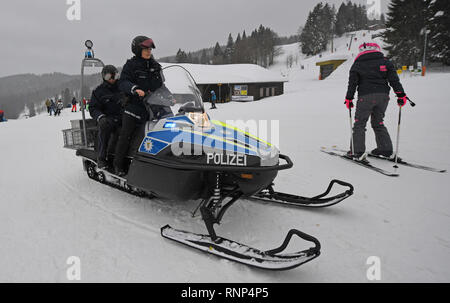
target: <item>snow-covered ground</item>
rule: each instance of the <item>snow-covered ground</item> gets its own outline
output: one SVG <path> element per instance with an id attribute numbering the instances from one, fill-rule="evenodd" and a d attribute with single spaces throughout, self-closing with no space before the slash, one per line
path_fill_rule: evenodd
<path id="1" fill-rule="evenodd" d="M 162 238 L 159 229 L 165 224 L 196 232 L 206 232 L 200 218 L 191 218 L 190 212 L 197 206 L 196 202 L 149 200 L 133 196 L 90 180 L 82 169 L 80 160 L 73 151 L 62 148 L 62 129 L 70 128 L 70 120 L 80 118 L 81 114 L 63 110 L 61 117 L 50 117 L 45 114 L 33 118 L 0 123 L 0 282 L 24 281 L 45 282 L 66 282 L 67 258 L 74 255 L 81 259 L 81 281 L 128 282 L 138 281 L 157 282 L 366 282 L 367 260 L 372 255 L 381 259 L 382 282 L 450 282 L 450 175 L 428 172 L 401 166 L 399 178 L 390 178 L 320 152 L 320 146 L 338 145 L 345 148 L 349 140 L 348 113 L 344 105 L 348 67 L 344 65 L 329 79 L 317 81 L 318 73 L 296 67 L 288 71 L 290 79 L 284 95 L 248 103 L 218 104 L 218 109 L 209 113 L 217 120 L 280 120 L 280 150 L 294 161 L 294 167 L 279 174 L 276 180 L 277 190 L 309 196 L 322 192 L 332 178 L 338 178 L 355 185 L 355 194 L 340 204 L 327 209 L 311 210 L 295 209 L 241 200 L 228 211 L 217 230 L 220 235 L 262 249 L 271 249 L 279 245 L 290 228 L 300 229 L 318 238 L 322 244 L 322 255 L 297 269 L 281 272 L 271 272 L 254 269 L 193 250 Z M 450 128 L 449 117 L 450 74 L 430 73 L 425 77 L 401 77 L 406 92 L 418 105 L 414 108 L 407 106 L 403 109 L 400 152 L 405 160 L 450 169 Z M 392 101 L 386 114 L 386 125 L 395 141 L 398 108 L 392 94 Z M 373 134 L 369 125 L 366 142 L 368 149 L 375 147 Z M 392 169 L 392 164 L 374 160 L 377 165 Z M 294 241 L 292 248 L 302 245 L 302 241 Z"/>

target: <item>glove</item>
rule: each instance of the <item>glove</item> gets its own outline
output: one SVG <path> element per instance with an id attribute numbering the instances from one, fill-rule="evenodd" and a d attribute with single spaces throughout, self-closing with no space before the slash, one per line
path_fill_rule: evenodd
<path id="1" fill-rule="evenodd" d="M 124 108 L 126 107 L 129 102 L 129 98 L 130 100 L 129 96 L 124 95 L 126 96 L 121 96 L 120 101 L 121 106 Z"/>
<path id="2" fill-rule="evenodd" d="M 407 97 L 405 93 L 401 92 L 396 92 L 397 98 L 397 102 L 400 107 L 404 107 L 402 106 L 406 105 L 407 101 Z"/>
<path id="3" fill-rule="evenodd" d="M 353 99 L 346 99 L 344 103 L 346 105 L 347 109 L 353 108 L 354 106 L 352 100 Z"/>

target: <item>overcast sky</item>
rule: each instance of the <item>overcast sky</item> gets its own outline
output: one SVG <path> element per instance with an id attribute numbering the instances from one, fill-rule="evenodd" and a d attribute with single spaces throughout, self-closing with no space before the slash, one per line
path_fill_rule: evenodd
<path id="1" fill-rule="evenodd" d="M 154 39 L 156 46 L 155 57 L 174 55 L 180 47 L 186 51 L 194 51 L 202 48 L 214 46 L 215 41 L 225 45 L 229 32 L 235 39 L 238 32 L 245 30 L 249 33 L 261 24 L 271 28 L 280 35 L 294 35 L 299 27 L 304 25 L 308 12 L 320 1 L 312 0 L 136 0 L 81 0 L 81 21 L 68 21 L 66 14 L 72 0 L 13 0 L 0 3 L 0 77 L 13 74 L 30 73 L 42 74 L 54 71 L 75 74 L 80 73 L 80 63 L 84 53 L 84 40 L 91 39 L 94 43 L 95 54 L 107 64 L 122 65 L 131 55 L 130 46 L 132 38 L 137 35 L 146 35 Z M 338 8 L 343 0 L 326 0 Z M 382 11 L 386 10 L 386 0 L 382 0 Z M 357 0 L 352 2 L 366 4 L 367 0 Z"/>

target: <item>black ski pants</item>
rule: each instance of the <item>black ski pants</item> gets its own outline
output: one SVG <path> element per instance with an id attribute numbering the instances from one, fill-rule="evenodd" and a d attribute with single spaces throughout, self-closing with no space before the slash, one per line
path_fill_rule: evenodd
<path id="1" fill-rule="evenodd" d="M 360 153 L 364 153 L 366 148 L 365 145 L 365 136 L 366 126 L 369 116 L 371 119 L 371 125 L 374 131 L 378 150 L 383 151 L 392 152 L 393 149 L 392 142 L 387 129 L 384 124 L 384 117 L 389 101 L 389 94 L 375 93 L 377 94 L 370 94 L 359 97 L 356 106 L 355 121 L 353 131 L 354 150 L 355 154 Z"/>
<path id="2" fill-rule="evenodd" d="M 115 151 L 114 166 L 117 170 L 124 171 L 124 160 L 128 152 L 133 136 L 137 130 L 142 124 L 141 119 L 133 116 L 125 112 L 122 117 L 122 126 L 118 142 Z"/>
<path id="3" fill-rule="evenodd" d="M 104 119 L 108 119 L 108 123 L 103 124 L 99 125 L 98 130 L 98 159 L 101 160 L 106 161 L 108 151 L 114 143 L 116 137 L 117 137 L 120 130 L 120 121 L 115 121 L 109 118 L 102 118 Z M 111 140 L 112 136 L 113 140 Z"/>

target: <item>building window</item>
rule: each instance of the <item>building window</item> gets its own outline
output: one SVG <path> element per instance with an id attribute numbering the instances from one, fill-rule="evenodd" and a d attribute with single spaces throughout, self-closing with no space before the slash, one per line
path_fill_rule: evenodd
<path id="1" fill-rule="evenodd" d="M 260 88 L 260 98 L 264 97 L 264 88 Z"/>
<path id="2" fill-rule="evenodd" d="M 275 87 L 272 87 L 272 96 L 275 96 Z"/>
<path id="3" fill-rule="evenodd" d="M 266 96 L 270 96 L 270 88 L 266 88 Z"/>

